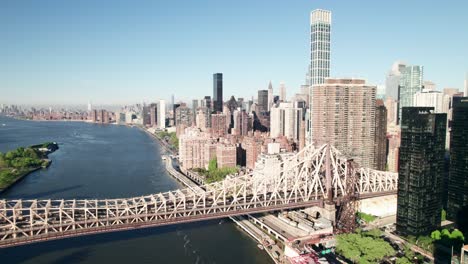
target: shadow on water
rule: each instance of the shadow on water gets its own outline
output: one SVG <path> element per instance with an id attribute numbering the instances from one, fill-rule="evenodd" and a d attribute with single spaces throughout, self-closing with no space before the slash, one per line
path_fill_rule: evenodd
<path id="1" fill-rule="evenodd" d="M 41 197 L 45 197 L 60 193 L 67 192 L 69 191 L 78 189 L 82 187 L 82 185 L 74 185 L 68 187 L 60 188 L 43 192 L 41 192 L 30 194 L 19 194 L 9 197 L 8 199 L 16 198 L 25 199 L 33 199 Z"/>
<path id="2" fill-rule="evenodd" d="M 93 246 L 109 243 L 121 242 L 154 236 L 163 235 L 167 233 L 177 233 L 181 231 L 183 226 L 183 232 L 190 232 L 191 229 L 197 229 L 201 227 L 218 224 L 219 220 L 212 220 L 208 221 L 190 223 L 140 229 L 82 236 L 36 243 L 27 245 L 3 249 L 0 249 L 0 259 L 4 260 L 8 263 L 16 263 L 23 262 L 36 257 L 45 253 L 58 252 L 73 249 L 79 250 L 64 256 L 52 263 L 77 263 L 86 259 L 89 255 Z"/>
<path id="3" fill-rule="evenodd" d="M 52 262 L 49 263 L 53 264 L 65 264 L 80 263 L 86 260 L 89 255 L 90 255 L 91 251 L 89 248 L 85 248 L 78 250 L 64 256 L 63 256 Z"/>

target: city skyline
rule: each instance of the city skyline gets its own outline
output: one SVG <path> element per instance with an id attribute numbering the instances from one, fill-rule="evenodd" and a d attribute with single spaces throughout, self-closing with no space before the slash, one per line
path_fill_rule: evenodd
<path id="1" fill-rule="evenodd" d="M 135 7 L 120 3 L 112 6 L 88 2 L 66 7 L 59 2 L 50 1 L 37 6 L 33 3 L 22 6 L 18 3 L 3 4 L 0 31 L 6 40 L 0 44 L 0 55 L 5 58 L 0 70 L 1 103 L 34 104 L 85 104 L 90 100 L 96 104 L 119 104 L 166 99 L 174 92 L 177 100 L 188 101 L 211 93 L 213 72 L 224 73 L 224 101 L 233 94 L 247 98 L 256 95 L 258 89 L 266 89 L 271 79 L 276 93 L 280 81 L 284 81 L 289 95 L 296 93 L 304 82 L 309 60 L 310 12 L 317 8 L 330 10 L 334 17 L 332 42 L 331 77 L 361 77 L 375 85 L 383 84 L 388 70 L 396 60 L 424 66 L 425 79 L 435 82 L 438 89 L 453 87 L 462 90 L 467 69 L 464 60 L 468 55 L 463 44 L 467 38 L 460 34 L 467 19 L 463 15 L 465 3 L 436 3 L 426 8 L 423 14 L 414 14 L 421 2 L 405 4 L 401 1 L 384 6 L 380 3 L 366 2 L 361 6 L 350 4 L 341 5 L 320 1 L 313 4 L 307 1 L 274 4 L 262 2 L 252 3 L 247 10 L 228 3 L 214 7 L 207 0 L 196 6 L 189 4 L 177 9 L 178 21 L 173 22 L 177 3 L 161 4 L 148 2 Z M 451 13 L 451 27 L 432 18 L 440 12 Z M 398 21 L 412 20 L 412 24 L 397 22 L 392 13 L 398 15 Z M 189 22 L 192 27 L 189 32 L 185 26 Z M 277 19 L 280 11 L 284 19 Z M 188 42 L 180 42 L 185 38 L 190 38 Z M 216 41 L 206 41 L 214 36 Z M 445 67 L 449 60 L 452 67 Z"/>

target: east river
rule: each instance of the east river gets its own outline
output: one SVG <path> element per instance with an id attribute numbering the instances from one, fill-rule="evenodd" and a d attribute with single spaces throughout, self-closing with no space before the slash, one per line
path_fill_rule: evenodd
<path id="1" fill-rule="evenodd" d="M 144 132 L 136 128 L 122 126 L 91 124 L 80 122 L 41 122 L 16 120 L 0 116 L 0 153 L 20 147 L 51 141 L 59 142 L 59 150 L 48 156 L 52 161 L 51 166 L 47 169 L 37 171 L 29 175 L 1 195 L 0 199 L 59 199 L 112 198 L 138 196 L 175 189 L 181 186 L 167 174 L 161 161 L 162 150 L 157 142 Z M 0 250 L 0 263 L 159 263 L 273 263 L 264 251 L 260 251 L 253 240 L 239 230 L 230 220 L 220 220 L 96 235 L 44 242 Z"/>

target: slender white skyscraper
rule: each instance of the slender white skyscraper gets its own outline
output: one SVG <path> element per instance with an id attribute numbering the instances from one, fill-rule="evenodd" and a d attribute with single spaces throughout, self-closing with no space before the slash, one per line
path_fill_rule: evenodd
<path id="1" fill-rule="evenodd" d="M 280 82 L 279 92 L 280 94 L 279 93 L 279 98 L 282 102 L 286 102 L 286 89 L 285 84 L 284 82 Z"/>
<path id="2" fill-rule="evenodd" d="M 331 28 L 331 12 L 326 10 L 316 9 L 311 12 L 310 19 L 310 25 L 311 29 L 310 38 L 311 53 L 310 60 L 310 78 L 309 99 L 310 106 L 309 109 L 310 114 L 312 110 L 312 90 L 314 85 L 323 84 L 325 79 L 330 76 L 330 50 Z M 309 116 L 308 129 L 308 140 L 310 144 L 312 141 L 312 121 Z"/>
<path id="3" fill-rule="evenodd" d="M 159 103 L 159 119 L 158 117 L 159 126 L 161 129 L 165 129 L 166 127 L 165 121 L 166 115 L 166 105 L 165 100 L 160 100 Z"/>
<path id="4" fill-rule="evenodd" d="M 88 101 L 87 109 L 89 113 L 92 109 L 92 106 L 90 101 Z"/>
<path id="5" fill-rule="evenodd" d="M 270 111 L 271 107 L 273 104 L 273 89 L 271 81 L 269 82 L 268 91 L 268 111 Z"/>

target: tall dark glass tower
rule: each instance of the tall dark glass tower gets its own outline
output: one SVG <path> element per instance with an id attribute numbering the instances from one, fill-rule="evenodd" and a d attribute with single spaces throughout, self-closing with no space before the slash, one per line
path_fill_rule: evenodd
<path id="1" fill-rule="evenodd" d="M 258 108 L 260 113 L 264 113 L 268 111 L 268 90 L 258 90 Z"/>
<path id="2" fill-rule="evenodd" d="M 214 74 L 213 75 L 213 103 L 214 103 L 213 107 L 213 111 L 216 112 L 222 112 L 223 110 L 223 77 L 222 73 L 216 73 Z"/>
<path id="3" fill-rule="evenodd" d="M 454 97 L 453 100 L 450 147 L 450 167 L 448 187 L 448 201 L 447 214 L 449 219 L 456 221 L 458 225 L 466 225 L 468 230 L 468 97 Z"/>
<path id="4" fill-rule="evenodd" d="M 442 182 L 444 163 L 446 124 L 447 114 L 434 114 L 434 107 L 404 107 L 402 111 L 401 134 L 401 143 L 399 157 L 399 169 L 398 192 L 397 215 L 397 231 L 405 235 L 412 235 L 427 234 L 440 227 L 442 203 Z"/>

